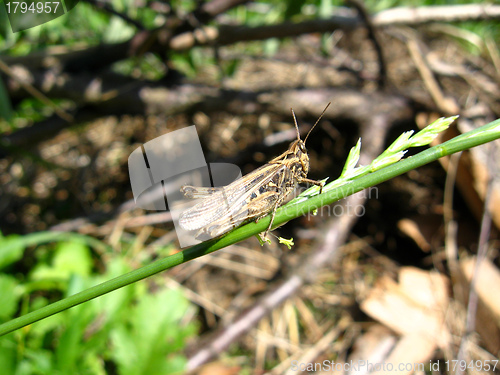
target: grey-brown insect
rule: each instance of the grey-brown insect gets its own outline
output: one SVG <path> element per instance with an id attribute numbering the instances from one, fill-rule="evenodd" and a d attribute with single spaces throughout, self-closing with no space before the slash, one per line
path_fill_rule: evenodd
<path id="1" fill-rule="evenodd" d="M 276 210 L 299 183 L 309 183 L 323 187 L 322 182 L 308 179 L 309 159 L 305 145 L 310 133 L 318 123 L 330 104 L 329 103 L 302 142 L 295 114 L 292 108 L 292 113 L 297 134 L 297 140 L 291 143 L 287 151 L 261 167 L 224 187 L 208 188 L 204 187 L 182 186 L 180 191 L 188 198 L 203 198 L 200 202 L 182 213 L 179 220 L 180 225 L 184 230 L 191 231 L 197 230 L 195 237 L 200 240 L 206 240 L 220 236 L 249 220 L 258 220 L 271 212 L 271 222 L 262 237 L 266 238 L 272 227 Z"/>

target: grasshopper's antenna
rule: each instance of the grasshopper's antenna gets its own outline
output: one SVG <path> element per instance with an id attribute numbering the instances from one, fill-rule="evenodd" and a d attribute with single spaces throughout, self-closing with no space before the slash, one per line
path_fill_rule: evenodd
<path id="1" fill-rule="evenodd" d="M 293 116 L 294 122 L 296 128 L 297 134 L 297 139 L 300 140 L 300 134 L 297 122 L 296 116 L 294 111 L 293 108 L 290 108 Z"/>
<path id="2" fill-rule="evenodd" d="M 305 144 L 312 130 L 314 129 L 321 119 L 330 105 L 331 103 L 330 101 L 326 106 L 325 108 L 315 123 L 306 136 L 304 140 L 304 144 Z"/>

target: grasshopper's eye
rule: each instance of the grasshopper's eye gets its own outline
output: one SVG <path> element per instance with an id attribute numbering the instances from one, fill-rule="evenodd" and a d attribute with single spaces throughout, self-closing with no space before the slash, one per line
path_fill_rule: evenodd
<path id="1" fill-rule="evenodd" d="M 302 151 L 304 153 L 308 152 L 307 151 L 307 150 L 304 143 L 300 143 L 299 145 L 300 151 Z"/>

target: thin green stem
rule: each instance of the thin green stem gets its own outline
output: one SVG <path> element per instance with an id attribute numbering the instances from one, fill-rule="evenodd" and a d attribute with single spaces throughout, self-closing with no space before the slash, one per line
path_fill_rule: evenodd
<path id="1" fill-rule="evenodd" d="M 500 119 L 467 133 L 463 134 L 440 145 L 428 149 L 416 155 L 398 162 L 390 166 L 356 179 L 351 182 L 320 195 L 315 196 L 305 201 L 293 204 L 286 205 L 277 210 L 273 225 L 278 226 L 292 219 L 330 204 L 347 196 L 390 179 L 436 160 L 441 157 L 471 148 L 500 138 Z M 78 293 L 0 325 L 0 336 L 8 333 L 62 311 L 168 269 L 180 264 L 220 249 L 262 232 L 266 229 L 270 221 L 269 216 L 256 223 L 252 222 L 236 229 L 221 238 L 201 243 L 176 254 L 172 255 L 143 267 Z"/>

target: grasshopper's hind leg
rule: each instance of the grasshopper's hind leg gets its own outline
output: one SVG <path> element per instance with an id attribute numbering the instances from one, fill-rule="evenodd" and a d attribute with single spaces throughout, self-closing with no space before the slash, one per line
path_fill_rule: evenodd
<path id="1" fill-rule="evenodd" d="M 283 198 L 277 199 L 274 205 L 272 210 L 270 222 L 266 230 L 263 235 L 260 232 L 259 235 L 260 237 L 263 242 L 266 242 L 267 240 L 268 233 L 269 233 L 273 225 L 276 212 L 277 208 L 280 206 L 284 199 L 284 196 Z"/>

